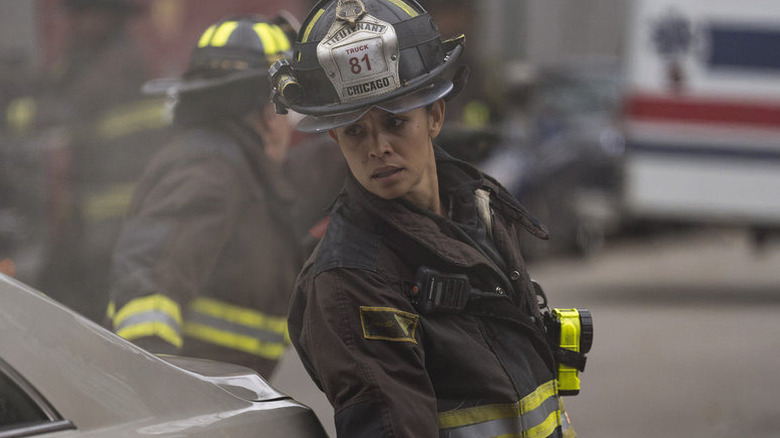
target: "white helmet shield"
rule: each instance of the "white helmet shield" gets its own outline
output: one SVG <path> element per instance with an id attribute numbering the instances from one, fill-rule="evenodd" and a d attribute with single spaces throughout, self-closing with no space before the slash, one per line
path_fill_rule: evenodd
<path id="1" fill-rule="evenodd" d="M 366 98 L 386 93 L 401 87 L 398 70 L 399 60 L 398 40 L 393 26 L 366 13 L 354 24 L 336 19 L 327 34 L 317 46 L 318 61 L 338 94 L 341 103 L 350 103 Z"/>

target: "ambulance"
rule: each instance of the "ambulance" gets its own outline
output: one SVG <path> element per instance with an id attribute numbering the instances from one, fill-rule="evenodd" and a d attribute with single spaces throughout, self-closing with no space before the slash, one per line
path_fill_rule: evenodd
<path id="1" fill-rule="evenodd" d="M 634 219 L 667 220 L 686 223 L 712 223 L 744 226 L 754 230 L 780 230 L 780 0 L 633 0 L 626 44 L 624 123 L 626 147 L 622 201 L 625 214 Z"/>

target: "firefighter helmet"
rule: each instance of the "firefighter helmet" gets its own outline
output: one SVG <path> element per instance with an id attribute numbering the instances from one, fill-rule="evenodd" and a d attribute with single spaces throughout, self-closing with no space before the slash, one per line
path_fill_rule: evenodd
<path id="1" fill-rule="evenodd" d="M 312 10 L 301 26 L 298 38 L 294 44 L 292 57 L 275 63 L 270 70 L 274 87 L 273 97 L 280 111 L 291 110 L 306 115 L 297 126 L 303 132 L 315 132 L 336 128 L 356 121 L 372 108 L 377 107 L 392 113 L 401 113 L 430 104 L 439 99 L 453 95 L 454 83 L 465 81 L 465 69 L 452 69 L 463 48 L 464 35 L 444 42 L 433 19 L 415 0 L 321 0 Z"/>
<path id="2" fill-rule="evenodd" d="M 273 20 L 269 20 L 260 16 L 237 16 L 223 19 L 209 27 L 201 36 L 192 52 L 188 69 L 181 77 L 155 79 L 144 84 L 142 91 L 147 94 L 158 94 L 162 93 L 179 94 L 214 88 L 241 80 L 266 76 L 270 65 L 275 61 L 289 54 L 292 39 L 296 32 L 293 24 L 281 16 Z"/>

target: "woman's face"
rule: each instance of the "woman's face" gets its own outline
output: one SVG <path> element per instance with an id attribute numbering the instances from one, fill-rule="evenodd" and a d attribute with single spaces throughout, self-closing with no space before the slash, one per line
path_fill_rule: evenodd
<path id="1" fill-rule="evenodd" d="M 432 141 L 440 132 L 444 116 L 444 102 L 440 100 L 433 104 L 432 109 L 421 108 L 400 114 L 393 114 L 374 108 L 358 121 L 343 127 L 328 132 L 339 144 L 351 171 L 361 185 L 369 191 L 384 199 L 403 198 L 422 208 L 438 211 L 438 183 Z"/>

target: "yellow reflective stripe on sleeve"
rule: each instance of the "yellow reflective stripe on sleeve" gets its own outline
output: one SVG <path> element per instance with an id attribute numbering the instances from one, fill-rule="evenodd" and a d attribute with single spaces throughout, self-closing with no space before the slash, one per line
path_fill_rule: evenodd
<path id="1" fill-rule="evenodd" d="M 213 36 L 215 31 L 216 31 L 216 25 L 212 25 L 204 32 L 200 39 L 198 43 L 198 47 L 201 48 L 208 46 L 210 41 Z"/>
<path id="2" fill-rule="evenodd" d="M 156 336 L 177 347 L 181 348 L 183 344 L 182 338 L 176 330 L 163 322 L 155 321 L 150 321 L 129 326 L 116 331 L 116 335 L 131 341 L 139 338 Z"/>
<path id="3" fill-rule="evenodd" d="M 189 310 L 216 318 L 231 323 L 238 324 L 252 328 L 270 331 L 282 336 L 287 332 L 287 320 L 283 317 L 277 317 L 263 314 L 254 310 L 222 302 L 210 298 L 198 297 L 189 306 Z"/>
<path id="4" fill-rule="evenodd" d="M 271 359 L 277 359 L 281 357 L 285 349 L 285 345 L 277 343 L 266 343 L 261 341 L 255 337 L 242 335 L 200 324 L 185 322 L 183 329 L 184 335 L 197 339 L 232 349 Z"/>
<path id="5" fill-rule="evenodd" d="M 409 15 L 409 17 L 415 17 L 419 15 L 414 9 L 405 3 L 400 0 L 388 0 Z"/>
<path id="6" fill-rule="evenodd" d="M 83 211 L 84 219 L 88 222 L 95 222 L 122 216 L 126 213 L 132 198 L 135 184 L 131 183 L 127 184 L 116 184 L 112 185 L 98 193 L 85 196 Z"/>
<path id="7" fill-rule="evenodd" d="M 140 101 L 112 109 L 108 114 L 100 119 L 97 123 L 95 129 L 97 136 L 104 140 L 109 140 L 121 137 L 137 132 L 154 129 L 160 129 L 170 124 L 171 119 L 165 107 L 164 99 L 151 99 Z"/>
<path id="8" fill-rule="evenodd" d="M 523 432 L 523 438 L 543 438 L 547 437 L 553 433 L 557 427 L 561 425 L 560 411 L 557 411 L 550 413 L 544 422 Z"/>
<path id="9" fill-rule="evenodd" d="M 467 425 L 506 418 L 518 417 L 520 414 L 518 403 L 513 403 L 509 404 L 497 404 L 480 406 L 452 411 L 443 412 L 439 414 L 439 427 L 444 429 L 461 427 Z"/>
<path id="10" fill-rule="evenodd" d="M 192 301 L 187 310 L 183 331 L 186 336 L 232 349 L 274 360 L 280 358 L 289 342 L 289 337 L 286 318 L 264 314 L 255 310 L 219 301 L 211 298 L 199 297 Z"/>
<path id="11" fill-rule="evenodd" d="M 280 50 L 278 46 L 277 41 L 272 32 L 270 24 L 265 23 L 257 23 L 252 27 L 260 39 L 263 45 L 266 55 L 274 54 L 279 52 Z"/>
<path id="12" fill-rule="evenodd" d="M 37 111 L 37 104 L 34 98 L 30 97 L 24 97 L 12 100 L 7 106 L 6 115 L 6 121 L 7 125 L 14 133 L 19 134 L 26 133 L 33 127 Z"/>
<path id="13" fill-rule="evenodd" d="M 446 431 L 447 435 L 455 438 L 468 437 L 475 438 L 504 437 L 541 438 L 549 436 L 561 425 L 561 417 L 555 381 L 551 381 L 537 387 L 532 393 L 515 403 L 486 405 L 439 413 L 439 428 Z"/>
<path id="14" fill-rule="evenodd" d="M 150 312 L 160 312 L 167 315 L 180 325 L 182 324 L 181 311 L 179 305 L 174 301 L 168 297 L 160 294 L 155 294 L 134 299 L 121 308 L 117 313 L 113 321 L 114 327 L 120 327 L 125 321 L 125 320 L 139 314 Z"/>
<path id="15" fill-rule="evenodd" d="M 116 314 L 116 305 L 114 301 L 110 301 L 107 307 L 106 316 L 108 320 L 113 321 Z"/>
<path id="16" fill-rule="evenodd" d="M 231 22 L 226 22 L 219 26 L 209 44 L 214 47 L 221 47 L 225 45 L 233 31 L 238 27 L 238 22 L 234 21 L 229 21 Z"/>
<path id="17" fill-rule="evenodd" d="M 307 42 L 313 27 L 320 18 L 325 11 L 323 10 L 325 9 L 319 9 L 307 26 L 304 32 L 302 37 L 301 42 Z"/>
<path id="18" fill-rule="evenodd" d="M 527 413 L 537 408 L 550 397 L 554 396 L 556 393 L 555 381 L 553 380 L 539 386 L 535 391 L 523 398 L 520 402 L 520 410 L 521 414 Z"/>

